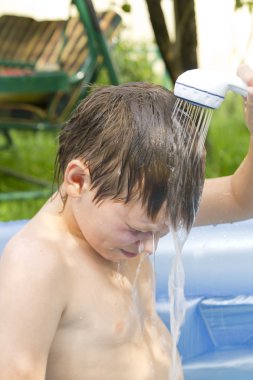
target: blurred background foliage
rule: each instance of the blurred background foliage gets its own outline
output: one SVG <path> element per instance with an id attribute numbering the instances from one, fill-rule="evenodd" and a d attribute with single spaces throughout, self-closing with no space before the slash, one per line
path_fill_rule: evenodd
<path id="1" fill-rule="evenodd" d="M 212 121 L 207 140 L 207 163 L 206 170 L 207 178 L 232 174 L 242 160 L 247 150 L 248 140 L 248 132 L 244 125 L 242 101 L 240 96 L 230 93 L 220 108 L 214 112 Z M 9 149 L 1 150 L 1 166 L 5 166 L 53 181 L 54 163 L 57 144 L 57 132 L 18 132 L 12 131 L 11 134 L 15 144 Z M 138 81 L 147 81 L 164 85 L 172 90 L 172 82 L 165 73 L 163 65 L 156 47 L 142 43 L 133 45 L 127 41 L 118 41 L 113 50 L 113 56 L 121 82 Z M 0 220 L 2 221 L 31 218 L 45 201 L 45 199 L 37 200 L 0 202 Z M 0 174 L 0 191 L 28 189 L 32 187 L 5 175 Z M 98 84 L 107 84 L 107 77 L 103 71 L 98 79 Z"/>

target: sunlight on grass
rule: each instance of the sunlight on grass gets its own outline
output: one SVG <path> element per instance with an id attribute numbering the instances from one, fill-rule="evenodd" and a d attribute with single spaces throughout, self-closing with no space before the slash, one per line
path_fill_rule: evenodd
<path id="1" fill-rule="evenodd" d="M 240 164 L 247 152 L 249 139 L 249 132 L 245 125 L 244 120 L 242 101 L 241 97 L 232 93 L 229 93 L 220 108 L 214 111 L 214 113 L 207 139 L 207 153 L 206 176 L 210 178 L 213 177 L 223 176 L 232 174 Z"/>
<path id="2" fill-rule="evenodd" d="M 1 160 L 0 165 L 3 167 L 10 168 L 20 173 L 25 173 L 50 182 L 48 183 L 53 183 L 54 164 L 57 144 L 57 135 L 56 131 L 50 132 L 21 132 L 12 131 L 11 135 L 14 143 L 11 148 L 0 151 Z M 0 209 L 0 221 L 22 219 L 26 219 L 33 216 L 45 201 L 45 197 L 44 199 L 17 201 L 11 201 L 1 202 Z M 39 186 L 26 183 L 11 176 L 4 174 L 0 172 L 0 192 L 4 193 L 14 191 L 38 189 Z"/>

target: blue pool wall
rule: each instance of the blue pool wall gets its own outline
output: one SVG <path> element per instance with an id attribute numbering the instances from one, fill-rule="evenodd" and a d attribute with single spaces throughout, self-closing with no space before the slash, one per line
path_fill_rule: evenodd
<path id="1" fill-rule="evenodd" d="M 183 250 L 182 258 L 185 271 L 185 292 L 187 307 L 185 321 L 182 327 L 181 336 L 178 346 L 184 368 L 185 380 L 253 380 L 253 220 L 230 224 L 193 228 Z M 167 292 L 168 275 L 175 252 L 171 235 L 160 240 L 156 257 L 156 277 L 157 289 L 156 300 L 157 310 L 164 322 L 169 327 L 168 296 Z"/>

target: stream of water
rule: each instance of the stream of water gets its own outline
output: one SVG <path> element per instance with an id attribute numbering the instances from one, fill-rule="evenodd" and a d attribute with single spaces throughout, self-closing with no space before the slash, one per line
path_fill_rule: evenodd
<path id="1" fill-rule="evenodd" d="M 170 327 L 172 339 L 172 350 L 171 354 L 172 362 L 171 368 L 169 370 L 169 379 L 178 379 L 180 371 L 180 361 L 177 360 L 177 345 L 179 340 L 180 334 L 180 329 L 184 321 L 186 310 L 186 302 L 184 294 L 185 275 L 182 258 L 182 253 L 183 247 L 188 235 L 187 231 L 184 229 L 180 231 L 172 229 L 171 231 L 175 249 L 175 254 L 173 258 L 168 280 L 169 305 L 170 315 Z"/>
<path id="2" fill-rule="evenodd" d="M 181 364 L 177 352 L 177 346 L 180 336 L 181 327 L 184 321 L 186 310 L 186 302 L 184 294 L 185 276 L 184 268 L 182 258 L 182 250 L 191 228 L 194 222 L 200 199 L 202 192 L 204 180 L 204 171 L 201 167 L 205 151 L 204 145 L 207 133 L 211 120 L 212 114 L 212 110 L 196 106 L 181 99 L 177 99 L 174 108 L 172 119 L 176 131 L 175 143 L 179 152 L 178 156 L 181 161 L 175 161 L 175 182 L 173 183 L 175 198 L 172 203 L 174 205 L 174 209 L 170 211 L 171 217 L 171 232 L 173 240 L 175 253 L 170 270 L 168 278 L 169 307 L 170 313 L 170 328 L 172 340 L 172 349 L 171 356 L 172 364 L 168 374 L 168 380 L 177 380 L 179 376 Z M 181 205 L 185 205 L 183 209 Z"/>

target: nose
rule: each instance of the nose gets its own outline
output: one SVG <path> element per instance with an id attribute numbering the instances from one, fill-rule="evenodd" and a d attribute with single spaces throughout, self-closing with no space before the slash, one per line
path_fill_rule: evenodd
<path id="1" fill-rule="evenodd" d="M 139 253 L 153 254 L 154 253 L 156 249 L 157 243 L 155 236 L 152 232 L 145 232 L 144 234 L 143 232 L 139 242 Z"/>

